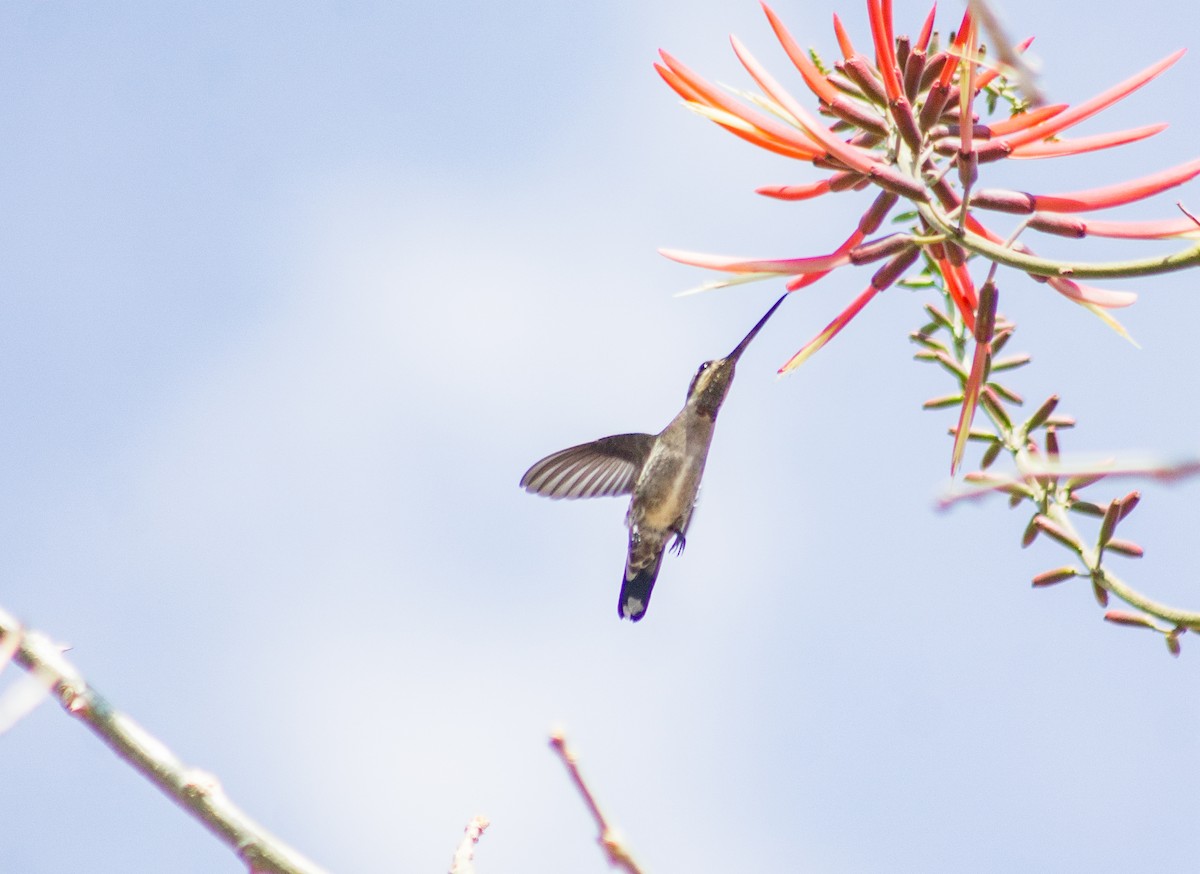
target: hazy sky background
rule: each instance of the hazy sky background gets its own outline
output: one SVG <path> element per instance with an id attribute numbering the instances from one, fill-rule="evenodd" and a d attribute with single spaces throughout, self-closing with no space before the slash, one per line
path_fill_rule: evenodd
<path id="1" fill-rule="evenodd" d="M 769 257 L 825 253 L 844 238 L 868 194 L 787 205 L 754 196 L 754 186 L 816 179 L 813 168 L 760 152 L 685 111 L 650 68 L 660 46 L 718 81 L 749 88 L 725 38 L 734 31 L 798 94 L 803 91 L 755 2 L 634 3 L 98 3 L 13 0 L 0 6 L 0 492 L 0 605 L 63 642 L 91 681 L 187 761 L 217 774 L 234 800 L 332 872 L 443 871 L 471 815 L 493 819 L 476 857 L 479 872 L 606 871 L 590 819 L 545 743 L 551 725 L 565 725 L 597 792 L 647 869 L 954 872 L 1182 870 L 1195 863 L 1200 639 L 1175 661 L 1153 635 L 1106 625 L 1086 583 L 1033 592 L 1028 579 L 1068 557 L 1050 544 L 1018 549 L 1026 518 L 996 500 L 938 515 L 932 501 L 947 480 L 952 412 L 921 413 L 921 401 L 953 389 L 935 368 L 910 362 L 923 295 L 893 289 L 797 374 L 777 381 L 773 371 L 866 285 L 869 270 L 842 270 L 787 303 L 745 356 L 719 426 L 686 554 L 667 557 L 648 617 L 636 627 L 615 616 L 625 541 L 623 500 L 555 504 L 518 490 L 520 474 L 542 454 L 609 433 L 658 430 L 677 412 L 697 363 L 727 353 L 781 290 L 778 282 L 675 300 L 705 275 L 660 258 L 659 245 Z M 1053 391 L 1082 425 L 1063 439 L 1066 449 L 1198 451 L 1196 333 L 1200 312 L 1195 273 L 1120 285 L 1143 295 L 1122 317 L 1140 350 L 1043 286 L 1006 272 L 1000 306 L 1020 327 L 1009 349 L 1034 353 L 1035 364 L 1009 381 L 1034 404 Z M 0 739 L 0 871 L 241 871 L 228 851 L 50 703 Z M 1002 6 L 1014 35 L 1033 34 L 1052 100 L 1079 102 L 1195 39 L 1195 6 L 1182 0 L 1133 7 L 1019 1 Z M 989 169 L 987 183 L 1063 192 L 1120 181 L 1196 157 L 1196 52 L 1142 92 L 1077 130 L 1078 135 L 1170 121 L 1158 138 L 1104 155 Z M 1119 570 L 1154 597 L 1200 608 L 1194 546 L 1200 483 L 1154 488 L 1123 530 L 1148 552 Z M 776 8 L 800 42 L 835 56 L 829 4 L 780 1 Z M 1037 241 L 1041 252 L 1096 259 L 1177 249 Z M 1195 183 L 1121 216 L 1172 217 L 1176 198 L 1200 210 Z M 838 9 L 858 45 L 869 45 L 863 2 Z M 917 33 L 927 7 L 897 2 L 897 33 Z M 956 26 L 962 7 L 944 3 L 939 31 Z M 1098 501 L 1125 492 L 1123 484 L 1096 487 Z"/>

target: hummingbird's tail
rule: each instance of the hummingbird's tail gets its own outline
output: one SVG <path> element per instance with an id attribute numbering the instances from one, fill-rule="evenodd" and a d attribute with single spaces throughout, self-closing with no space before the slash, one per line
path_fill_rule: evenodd
<path id="1" fill-rule="evenodd" d="M 644 538 L 634 529 L 630 534 L 629 552 L 618 603 L 618 613 L 621 618 L 628 618 L 634 622 L 640 621 L 647 610 L 652 591 L 656 581 L 665 549 L 665 539 L 651 538 Z"/>

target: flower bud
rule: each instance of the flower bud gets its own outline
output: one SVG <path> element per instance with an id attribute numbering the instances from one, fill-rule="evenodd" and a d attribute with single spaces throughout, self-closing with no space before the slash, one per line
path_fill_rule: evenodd
<path id="1" fill-rule="evenodd" d="M 871 282 L 872 287 L 881 291 L 891 286 L 916 261 L 920 254 L 920 247 L 913 245 L 896 255 L 873 275 Z"/>
<path id="2" fill-rule="evenodd" d="M 1044 515 L 1035 516 L 1033 522 L 1042 532 L 1076 552 L 1083 552 L 1083 547 L 1073 534 Z"/>
<path id="3" fill-rule="evenodd" d="M 982 189 L 972 193 L 970 203 L 973 208 L 989 209 L 1002 212 L 1017 214 L 1028 214 L 1033 212 L 1035 208 L 1035 202 L 1029 194 L 1023 192 L 998 189 Z"/>
<path id="4" fill-rule="evenodd" d="M 1012 426 L 1011 420 L 1007 413 L 991 391 L 989 387 L 982 392 L 980 396 L 980 403 L 987 411 L 991 415 L 998 421 L 1005 430 L 1011 430 Z"/>
<path id="5" fill-rule="evenodd" d="M 865 109 L 859 104 L 854 103 L 849 100 L 839 98 L 827 105 L 831 114 L 837 118 L 848 123 L 851 127 L 878 135 L 884 135 L 888 134 L 888 128 L 877 114 L 873 114 Z"/>
<path id="6" fill-rule="evenodd" d="M 1027 222 L 1028 227 L 1047 233 L 1072 238 L 1082 238 L 1086 236 L 1086 224 L 1074 216 L 1062 214 L 1034 214 Z"/>
<path id="7" fill-rule="evenodd" d="M 924 91 L 929 88 L 932 94 L 933 88 L 938 87 L 934 85 L 934 80 L 938 78 L 949 59 L 948 53 L 944 51 L 932 53 L 926 62 L 919 85 L 919 90 Z M 937 106 L 935 111 L 935 115 L 940 115 L 941 106 Z M 940 86 L 943 94 L 948 90 L 944 86 Z M 928 95 L 925 102 L 929 101 Z"/>
<path id="8" fill-rule="evenodd" d="M 1032 357 L 1028 354 L 1019 354 L 992 362 L 991 369 L 993 373 L 1020 367 L 1030 363 Z M 997 351 L 995 341 L 993 344 L 993 353 Z"/>
<path id="9" fill-rule="evenodd" d="M 1026 548 L 1032 544 L 1036 538 L 1040 530 L 1036 523 L 1036 516 L 1031 518 L 1023 533 L 1021 543 L 1022 548 Z M 1036 577 L 1033 585 L 1038 585 Z"/>
<path id="10" fill-rule="evenodd" d="M 879 228 L 889 212 L 895 205 L 898 200 L 898 196 L 892 192 L 882 191 L 877 196 L 870 207 L 862 216 L 859 223 L 859 229 L 865 236 L 873 233 Z"/>
<path id="11" fill-rule="evenodd" d="M 1140 501 L 1140 492 L 1134 490 L 1119 500 L 1120 508 L 1119 519 L 1122 520 L 1128 516 L 1136 507 Z"/>
<path id="12" fill-rule="evenodd" d="M 1043 587 L 1057 584 L 1082 574 L 1077 568 L 1070 566 L 1063 566 L 1058 568 L 1046 571 L 1034 577 L 1031 584 L 1035 587 Z"/>
<path id="13" fill-rule="evenodd" d="M 1059 403 L 1059 396 L 1055 395 L 1051 395 L 1032 415 L 1025 425 L 1025 431 L 1028 433 L 1043 425 L 1049 418 Z"/>
<path id="14" fill-rule="evenodd" d="M 953 406 L 959 406 L 962 402 L 962 393 L 954 395 L 949 395 L 932 398 L 924 402 L 923 409 L 931 410 L 932 409 L 941 409 Z"/>
<path id="15" fill-rule="evenodd" d="M 1013 326 L 1006 322 L 1002 322 L 998 317 L 991 344 L 991 353 L 994 357 L 1002 350 L 1012 336 L 1013 330 Z"/>
<path id="16" fill-rule="evenodd" d="M 1144 554 L 1144 549 L 1139 545 L 1131 541 L 1113 538 L 1109 540 L 1105 545 L 1105 550 L 1135 558 L 1141 558 Z"/>
<path id="17" fill-rule="evenodd" d="M 902 233 L 894 233 L 851 248 L 846 254 L 852 264 L 861 265 L 903 252 L 913 245 L 912 238 Z"/>
<path id="18" fill-rule="evenodd" d="M 914 152 L 919 152 L 923 146 L 922 137 L 919 129 L 918 122 L 911 105 L 906 98 L 901 97 L 890 102 L 889 109 L 897 130 L 904 141 Z"/>
<path id="19" fill-rule="evenodd" d="M 995 328 L 998 299 L 998 292 L 996 284 L 989 280 L 980 287 L 974 336 L 977 342 L 985 344 L 992 340 Z"/>
<path id="20" fill-rule="evenodd" d="M 1019 405 L 1023 404 L 1023 398 L 1019 395 L 1001 384 L 994 382 L 988 382 L 988 388 L 996 393 L 1002 398 L 1015 405 Z"/>
<path id="21" fill-rule="evenodd" d="M 912 341 L 932 350 L 946 352 L 947 350 L 945 345 L 938 341 L 933 339 L 931 335 L 925 331 L 913 331 L 909 336 Z"/>
<path id="22" fill-rule="evenodd" d="M 888 100 L 884 87 L 875 70 L 863 56 L 856 55 L 834 65 L 838 69 L 842 70 L 851 81 L 860 88 L 864 97 L 880 106 L 887 106 Z"/>
<path id="23" fill-rule="evenodd" d="M 895 38 L 895 58 L 897 70 L 904 70 L 907 66 L 911 50 L 911 38 L 906 35 L 902 35 Z"/>
<path id="24" fill-rule="evenodd" d="M 922 74 L 925 68 L 926 58 L 925 52 L 919 49 L 915 49 L 908 56 L 903 66 L 904 72 L 904 90 L 909 102 L 915 102 L 920 92 L 919 88 Z"/>
<path id="25" fill-rule="evenodd" d="M 941 326 L 948 330 L 953 330 L 953 325 L 948 316 L 943 312 L 932 305 L 926 304 L 924 308 L 931 320 Z"/>
<path id="26" fill-rule="evenodd" d="M 1108 610 L 1104 616 L 1105 621 L 1128 626 L 1148 628 L 1154 630 L 1158 630 L 1157 626 L 1144 615 L 1121 610 Z"/>
<path id="27" fill-rule="evenodd" d="M 1076 421 L 1073 417 L 1067 416 L 1052 416 L 1046 420 L 1045 425 L 1049 427 L 1054 427 L 1060 429 L 1074 428 Z"/>
<path id="28" fill-rule="evenodd" d="M 1120 508 L 1120 504 L 1114 500 L 1107 506 L 1100 528 L 1098 539 L 1099 546 L 1104 547 L 1112 537 L 1119 519 Z"/>
<path id="29" fill-rule="evenodd" d="M 1057 436 L 1057 432 L 1053 429 L 1047 429 L 1045 433 L 1045 443 L 1047 456 L 1053 460 L 1057 461 L 1059 457 L 1059 445 Z"/>

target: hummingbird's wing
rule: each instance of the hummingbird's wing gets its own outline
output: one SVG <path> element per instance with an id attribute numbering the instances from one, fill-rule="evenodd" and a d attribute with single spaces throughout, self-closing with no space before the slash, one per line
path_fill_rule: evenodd
<path id="1" fill-rule="evenodd" d="M 535 463 L 522 477 L 520 484 L 527 491 L 554 499 L 625 495 L 630 494 L 656 438 L 649 434 L 621 434 L 607 437 L 557 452 Z"/>

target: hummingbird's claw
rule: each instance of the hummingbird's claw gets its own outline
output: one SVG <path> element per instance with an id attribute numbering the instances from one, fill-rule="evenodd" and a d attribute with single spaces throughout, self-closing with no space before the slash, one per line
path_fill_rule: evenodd
<path id="1" fill-rule="evenodd" d="M 683 534 L 676 532 L 674 534 L 674 539 L 670 548 L 670 551 L 677 555 L 681 555 L 684 550 L 686 544 L 686 540 Z"/>

